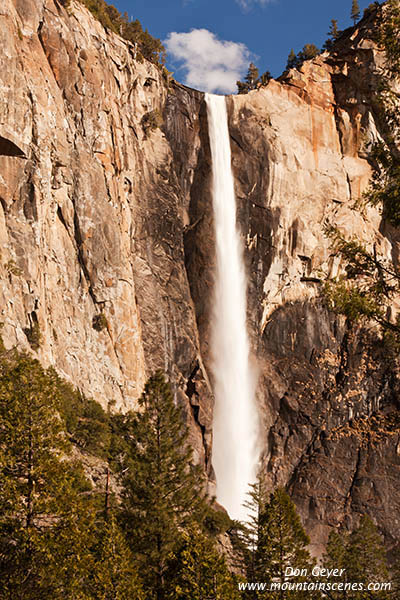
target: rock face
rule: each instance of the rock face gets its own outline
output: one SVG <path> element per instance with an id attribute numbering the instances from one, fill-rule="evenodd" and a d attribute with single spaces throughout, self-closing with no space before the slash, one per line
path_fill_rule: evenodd
<path id="1" fill-rule="evenodd" d="M 75 0 L 68 12 L 55 0 L 4 0 L 0 8 L 1 78 L 0 129 L 0 310 L 4 343 L 34 351 L 45 365 L 53 364 L 64 377 L 78 384 L 84 393 L 121 411 L 134 406 L 149 373 L 160 367 L 170 375 L 177 401 L 184 407 L 196 456 L 213 481 L 211 462 L 212 386 L 210 379 L 209 335 L 214 256 L 214 239 L 210 189 L 211 168 L 204 95 L 166 80 L 155 66 L 138 60 L 134 47 L 106 30 Z M 321 274 L 334 274 L 341 268 L 322 230 L 327 219 L 374 245 L 381 254 L 397 256 L 397 238 L 372 209 L 363 217 L 351 207 L 369 181 L 368 145 L 383 133 L 373 102 L 376 72 L 384 59 L 367 37 L 373 14 L 341 40 L 334 55 L 323 55 L 257 91 L 229 98 L 230 128 L 240 221 L 249 276 L 248 313 L 253 355 L 260 371 L 258 397 L 263 423 L 263 467 L 271 487 L 288 484 L 310 534 L 315 554 L 320 552 L 332 525 L 354 526 L 360 514 L 368 512 L 376 521 L 391 546 L 400 534 L 400 491 L 398 485 L 400 435 L 390 414 L 397 408 L 397 373 L 372 333 L 350 330 L 342 319 L 328 312 L 319 298 Z"/>

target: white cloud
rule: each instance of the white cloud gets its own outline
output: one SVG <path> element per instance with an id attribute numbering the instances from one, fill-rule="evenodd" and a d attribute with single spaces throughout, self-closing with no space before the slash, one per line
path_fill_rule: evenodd
<path id="1" fill-rule="evenodd" d="M 273 0 L 236 0 L 236 1 L 243 9 L 247 11 L 251 9 L 254 5 L 254 4 L 258 4 L 262 6 L 266 6 L 266 5 L 271 3 L 275 1 Z"/>
<path id="2" fill-rule="evenodd" d="M 244 44 L 230 41 L 219 40 L 216 35 L 206 29 L 194 29 L 187 33 L 171 32 L 164 43 L 170 56 L 180 64 L 179 68 L 185 71 L 185 84 L 203 91 L 216 92 L 226 94 L 234 92 L 236 88 L 236 82 L 246 70 L 251 58 L 251 53 Z"/>

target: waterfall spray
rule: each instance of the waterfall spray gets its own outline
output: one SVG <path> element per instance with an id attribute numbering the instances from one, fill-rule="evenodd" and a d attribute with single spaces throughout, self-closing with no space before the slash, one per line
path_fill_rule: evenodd
<path id="1" fill-rule="evenodd" d="M 213 449 L 212 460 L 217 482 L 217 500 L 225 507 L 232 518 L 247 521 L 249 511 L 243 507 L 250 486 L 256 479 L 259 454 L 257 446 L 258 430 L 258 415 L 255 400 L 256 378 L 250 364 L 250 351 L 246 323 L 246 298 L 247 284 L 243 260 L 243 249 L 236 223 L 236 208 L 226 105 L 225 97 L 206 94 L 212 164 L 213 186 L 213 202 L 216 244 L 216 271 L 211 342 L 215 388 L 215 402 L 213 426 Z"/>

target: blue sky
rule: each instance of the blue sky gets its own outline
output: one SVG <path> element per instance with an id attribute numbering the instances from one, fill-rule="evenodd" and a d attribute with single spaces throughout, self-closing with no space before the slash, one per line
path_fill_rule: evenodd
<path id="1" fill-rule="evenodd" d="M 169 50 L 167 64 L 177 80 L 202 90 L 228 93 L 235 90 L 235 80 L 244 75 L 251 60 L 258 66 L 260 73 L 268 69 L 277 78 L 284 69 L 289 51 L 293 47 L 296 53 L 307 43 L 314 43 L 320 47 L 326 39 L 331 19 L 336 18 L 341 29 L 350 26 L 351 0 L 257 0 L 110 0 L 121 12 L 125 11 L 134 18 L 138 18 L 151 34 L 165 41 Z M 371 0 L 359 0 L 361 12 L 369 5 Z"/>

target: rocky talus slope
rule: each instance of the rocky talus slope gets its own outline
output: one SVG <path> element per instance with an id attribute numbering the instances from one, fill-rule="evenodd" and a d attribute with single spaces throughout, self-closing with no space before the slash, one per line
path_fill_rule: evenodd
<path id="1" fill-rule="evenodd" d="M 210 462 L 212 409 L 209 338 L 214 256 L 213 222 L 210 192 L 210 157 L 204 94 L 167 80 L 155 66 L 139 59 L 133 46 L 105 30 L 81 5 L 73 0 L 68 12 L 55 0 L 3 0 L 0 9 L 0 318 L 4 343 L 28 349 L 102 403 L 123 410 L 134 406 L 148 374 L 160 367 L 170 374 L 178 401 L 185 408 L 196 458 L 213 478 Z M 320 300 L 321 278 L 342 268 L 337 257 L 332 255 L 322 227 L 327 218 L 348 233 L 375 245 L 379 254 L 398 257 L 397 233 L 382 223 L 378 212 L 370 210 L 363 216 L 351 207 L 367 185 L 371 171 L 368 159 L 369 145 L 383 133 L 374 97 L 382 55 L 367 36 L 373 24 L 373 13 L 341 39 L 332 55 L 324 54 L 256 92 L 228 98 L 233 164 L 249 279 L 249 323 L 254 361 L 259 370 L 258 398 L 263 418 L 264 469 L 271 487 L 288 484 L 318 554 L 332 526 L 343 523 L 351 527 L 365 511 L 376 520 L 390 547 L 400 536 L 400 432 L 392 413 L 397 410 L 398 372 L 372 331 L 351 330 L 342 319 L 328 312 Z"/>

